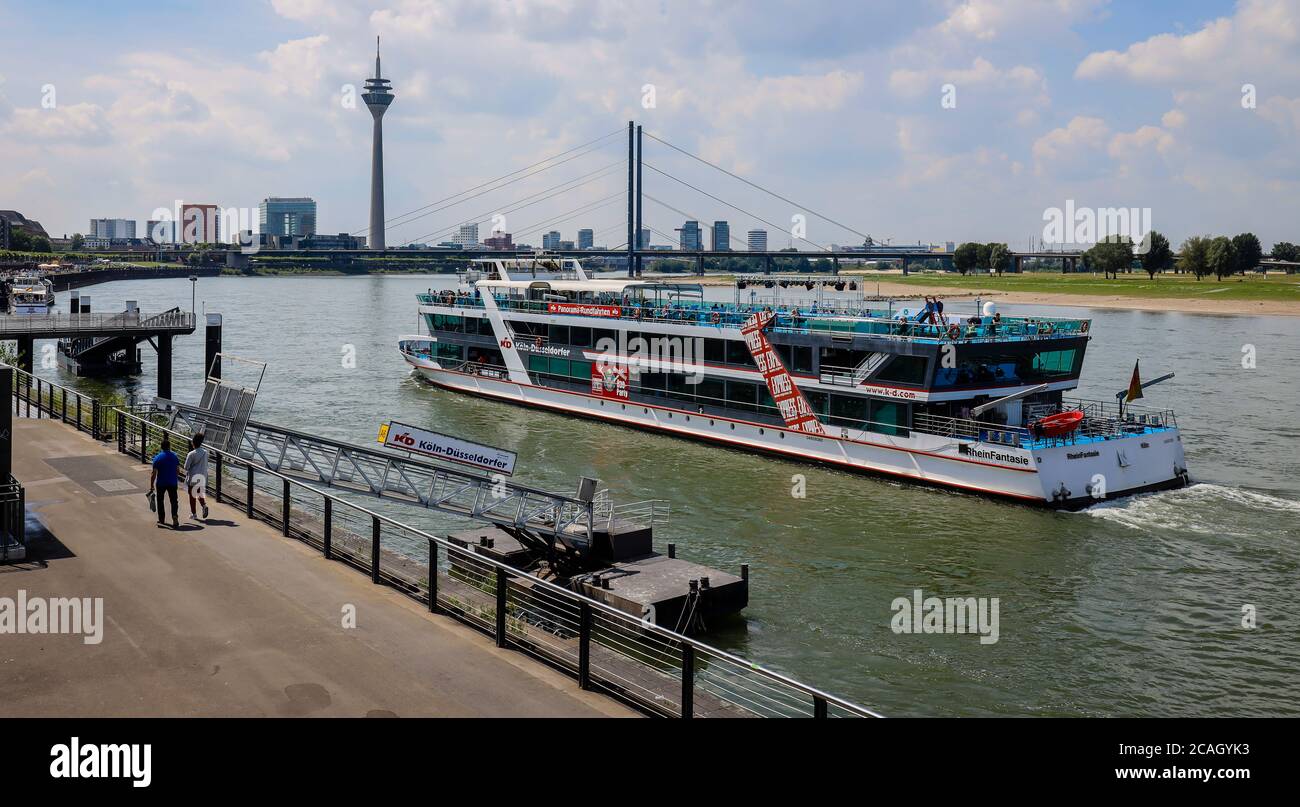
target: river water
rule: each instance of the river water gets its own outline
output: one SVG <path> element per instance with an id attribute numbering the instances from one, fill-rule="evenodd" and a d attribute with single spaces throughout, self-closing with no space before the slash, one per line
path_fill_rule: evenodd
<path id="1" fill-rule="evenodd" d="M 1108 398 L 1126 385 L 1136 356 L 1146 378 L 1173 371 L 1176 378 L 1148 390 L 1146 404 L 1176 409 L 1195 485 L 1068 513 L 1057 513 L 856 475 L 443 392 L 413 377 L 393 346 L 396 336 L 416 331 L 415 292 L 452 284 L 449 277 L 370 276 L 360 277 L 203 278 L 198 285 L 199 308 L 224 313 L 224 351 L 269 363 L 253 417 L 362 443 L 373 441 L 379 423 L 391 418 L 519 452 L 519 481 L 569 491 L 582 474 L 600 478 L 621 502 L 663 497 L 672 503 L 672 524 L 656 532 L 657 549 L 674 540 L 682 557 L 734 573 L 744 561 L 752 565 L 751 604 L 739 621 L 719 627 L 709 641 L 890 715 L 1297 715 L 1300 671 L 1300 432 L 1294 395 L 1300 383 L 1300 319 L 1003 306 L 1004 312 L 1093 318 L 1081 397 Z M 998 641 L 988 644 L 975 635 L 894 633 L 892 602 L 917 590 L 925 596 L 998 598 Z M 183 279 L 114 282 L 86 289 L 98 311 L 119 310 L 126 299 L 148 311 L 189 303 L 191 285 Z M 202 385 L 202 333 L 176 340 L 175 398 L 196 401 Z M 425 528 L 454 529 L 465 523 L 397 504 L 386 511 Z M 153 395 L 154 352 L 145 344 L 146 375 L 117 384 L 144 397 Z M 92 391 L 100 384 L 41 369 L 42 375 Z M 795 474 L 806 476 L 806 498 L 791 496 Z M 729 300 L 730 289 L 709 293 Z"/>

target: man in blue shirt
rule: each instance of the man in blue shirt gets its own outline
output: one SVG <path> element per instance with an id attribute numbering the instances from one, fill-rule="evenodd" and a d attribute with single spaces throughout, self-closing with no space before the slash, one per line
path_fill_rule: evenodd
<path id="1" fill-rule="evenodd" d="M 179 528 L 178 515 L 178 468 L 180 464 L 179 458 L 171 449 L 168 436 L 164 435 L 159 453 L 153 458 L 150 487 L 157 491 L 157 518 L 159 526 L 164 526 L 164 494 L 170 499 L 173 528 Z"/>

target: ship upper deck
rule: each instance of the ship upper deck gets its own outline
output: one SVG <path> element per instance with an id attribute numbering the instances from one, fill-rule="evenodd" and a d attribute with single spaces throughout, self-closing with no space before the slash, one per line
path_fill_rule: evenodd
<path id="1" fill-rule="evenodd" d="M 420 305 L 438 308 L 484 308 L 483 293 L 490 294 L 501 311 L 600 320 L 632 321 L 643 324 L 740 329 L 756 311 L 772 311 L 774 318 L 769 332 L 819 335 L 843 338 L 859 335 L 920 343 L 1012 342 L 1087 335 L 1091 320 L 1068 318 L 940 315 L 938 321 L 918 322 L 915 314 L 862 304 L 814 302 L 809 306 L 748 304 L 710 301 L 681 294 L 682 285 L 627 282 L 613 285 L 607 281 L 585 284 L 512 281 L 478 285 L 473 292 L 447 290 L 416 295 Z"/>

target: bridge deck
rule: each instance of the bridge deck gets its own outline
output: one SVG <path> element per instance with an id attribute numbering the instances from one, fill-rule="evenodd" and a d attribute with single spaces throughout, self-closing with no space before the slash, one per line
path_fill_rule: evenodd
<path id="1" fill-rule="evenodd" d="M 141 337 L 158 334 L 176 335 L 193 333 L 195 329 L 195 315 L 189 312 L 173 311 L 154 314 L 131 312 L 120 312 L 112 314 L 75 314 L 57 313 L 41 315 L 16 315 L 0 316 L 0 339 L 32 338 L 41 339 L 72 337 L 98 337 L 136 334 Z"/>
<path id="2" fill-rule="evenodd" d="M 156 528 L 143 493 L 149 481 L 148 467 L 55 422 L 15 419 L 14 472 L 26 487 L 28 508 L 55 540 L 32 548 L 46 559 L 0 568 L 0 597 L 84 597 L 103 597 L 103 641 L 89 646 L 77 635 L 6 635 L 5 674 L 0 685 L 0 715 L 268 715 L 617 716 L 634 714 L 605 697 L 580 690 L 573 680 L 508 650 L 498 650 L 489 638 L 426 610 L 393 589 L 373 585 L 364 577 L 224 505 L 213 505 L 209 524 L 183 524 L 182 532 Z M 344 606 L 355 606 L 356 628 L 341 627 Z"/>

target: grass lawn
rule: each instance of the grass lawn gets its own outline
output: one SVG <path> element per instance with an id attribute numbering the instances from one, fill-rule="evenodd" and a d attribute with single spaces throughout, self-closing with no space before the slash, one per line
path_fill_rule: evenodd
<path id="1" fill-rule="evenodd" d="M 904 276 L 894 274 L 869 272 L 864 275 L 868 279 L 921 287 L 942 287 L 956 290 L 1018 292 L 1034 294 L 1065 294 L 1085 296 L 1120 296 L 1136 298 L 1198 298 L 1244 300 L 1300 301 L 1300 275 L 1275 274 L 1267 276 L 1232 277 L 1220 282 L 1209 276 L 1199 281 L 1194 276 L 1163 274 L 1151 279 L 1144 273 L 1125 274 L 1110 280 L 1088 274 L 1024 273 L 1020 274 L 963 276 L 952 273 L 929 272 Z"/>

